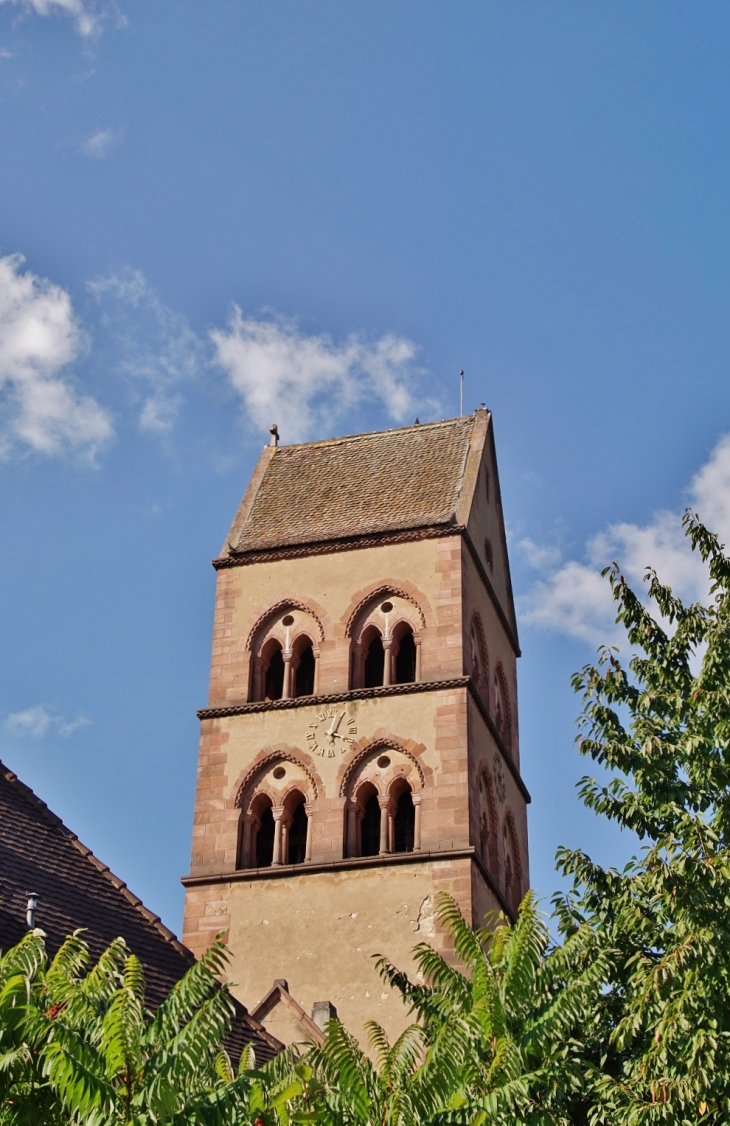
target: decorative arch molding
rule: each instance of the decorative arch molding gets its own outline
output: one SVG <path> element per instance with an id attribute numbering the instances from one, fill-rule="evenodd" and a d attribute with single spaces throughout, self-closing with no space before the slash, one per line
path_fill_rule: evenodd
<path id="1" fill-rule="evenodd" d="M 325 641 L 325 631 L 324 622 L 328 617 L 323 609 L 312 600 L 305 600 L 300 597 L 285 597 L 270 605 L 261 613 L 251 628 L 245 641 L 244 650 L 248 652 L 252 651 L 255 640 L 259 632 L 271 618 L 288 609 L 297 609 L 311 616 L 316 623 L 319 631 L 319 642 Z"/>
<path id="2" fill-rule="evenodd" d="M 420 788 L 424 788 L 426 784 L 426 773 L 418 758 L 426 749 L 424 744 L 417 744 L 411 740 L 402 740 L 394 736 L 385 735 L 373 737 L 366 742 L 361 744 L 351 760 L 346 764 L 339 780 L 339 797 L 345 797 L 352 781 L 364 759 L 379 749 L 389 749 L 400 753 L 414 765 L 420 781 Z"/>
<path id="3" fill-rule="evenodd" d="M 514 736 L 512 712 L 512 704 L 505 672 L 501 661 L 498 661 L 495 670 L 495 678 L 498 683 L 505 714 L 503 718 L 503 729 L 499 734 L 508 751 L 512 753 Z M 496 699 L 493 703 L 493 710 L 495 722 L 497 718 Z"/>
<path id="4" fill-rule="evenodd" d="M 378 598 L 390 595 L 399 597 L 410 603 L 416 610 L 420 623 L 421 628 L 425 628 L 428 618 L 432 618 L 430 608 L 424 595 L 412 584 L 402 584 L 382 582 L 360 591 L 353 597 L 347 610 L 341 619 L 344 637 L 351 638 L 358 617 L 370 602 Z M 427 607 L 428 613 L 423 609 Z"/>
<path id="5" fill-rule="evenodd" d="M 242 809 L 244 799 L 249 788 L 256 777 L 263 770 L 278 761 L 288 761 L 302 769 L 307 777 L 312 789 L 312 797 L 315 801 L 319 797 L 322 781 L 298 749 L 285 745 L 264 748 L 236 784 L 234 804 L 235 808 Z"/>
<path id="6" fill-rule="evenodd" d="M 494 785 L 491 772 L 488 766 L 482 765 L 479 771 L 478 777 L 482 782 L 484 789 L 485 798 L 493 832 L 496 834 L 498 830 L 499 820 L 494 790 Z"/>

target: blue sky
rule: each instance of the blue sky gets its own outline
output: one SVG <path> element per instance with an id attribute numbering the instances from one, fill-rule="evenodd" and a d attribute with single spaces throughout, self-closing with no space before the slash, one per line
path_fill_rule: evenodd
<path id="1" fill-rule="evenodd" d="M 581 845 L 603 862 L 622 862 L 631 846 L 580 808 L 573 786 L 585 769 L 573 746 L 578 705 L 568 679 L 614 631 L 598 569 L 618 554 L 634 580 L 652 562 L 685 593 L 702 592 L 702 579 L 678 536 L 678 514 L 691 501 L 722 534 L 730 534 L 729 236 L 730 10 L 722 3 L 436 3 L 426 0 L 195 2 L 191 0 L 0 0 L 0 585 L 3 673 L 0 683 L 0 754 L 169 925 L 179 931 L 183 898 L 178 878 L 187 870 L 197 743 L 196 707 L 205 703 L 216 554 L 274 416 L 286 442 L 458 413 L 458 370 L 466 370 L 466 409 L 484 402 L 493 410 L 521 629 L 520 709 L 523 771 L 534 798 L 530 819 L 532 881 L 545 897 L 557 886 L 552 861 L 557 844 Z"/>

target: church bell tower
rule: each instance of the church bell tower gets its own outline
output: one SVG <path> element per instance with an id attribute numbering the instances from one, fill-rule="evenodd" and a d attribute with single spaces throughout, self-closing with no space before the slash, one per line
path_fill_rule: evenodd
<path id="1" fill-rule="evenodd" d="M 491 416 L 483 407 L 466 418 L 282 447 L 273 427 L 218 558 L 209 701 L 203 709 L 190 876 L 186 878 L 184 942 L 199 956 L 219 931 L 227 932 L 235 991 L 249 1008 L 276 993 L 297 1001 L 299 1039 L 306 1036 L 313 1006 L 327 999 L 352 1033 L 361 1037 L 366 1019 L 377 1019 L 393 1037 L 409 1020 L 401 1001 L 378 977 L 372 954 L 382 954 L 409 971 L 413 945 L 425 939 L 442 950 L 446 940 L 435 920 L 437 892 L 449 891 L 475 926 L 491 911 L 513 916 L 528 885 L 527 791 L 520 775 L 516 669 L 519 653 Z M 271 1003 L 257 1011 L 272 1033 L 286 1040 Z"/>

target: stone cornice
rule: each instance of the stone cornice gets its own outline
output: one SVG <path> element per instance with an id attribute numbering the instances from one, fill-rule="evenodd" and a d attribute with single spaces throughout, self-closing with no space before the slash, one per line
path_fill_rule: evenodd
<path id="1" fill-rule="evenodd" d="M 451 523 L 440 524 L 378 532 L 302 543 L 236 553 L 214 559 L 211 563 L 216 570 L 284 559 L 303 558 L 311 555 L 330 554 L 370 547 L 444 537 L 460 534 L 463 528 Z"/>
<path id="2" fill-rule="evenodd" d="M 468 690 L 500 751 L 506 765 L 526 802 L 530 804 L 531 798 L 510 752 L 500 737 L 486 706 L 469 676 L 428 682 L 417 682 L 372 688 L 356 689 L 330 694 L 271 701 L 259 701 L 227 706 L 201 708 L 196 712 L 200 720 L 211 720 L 265 712 L 320 706 L 337 703 L 458 689 Z"/>
<path id="3" fill-rule="evenodd" d="M 181 877 L 181 883 L 187 888 L 229 883 L 246 882 L 306 876 L 317 873 L 372 868 L 408 864 L 468 859 L 476 864 L 482 876 L 497 900 L 503 912 L 514 922 L 514 916 L 497 883 L 489 872 L 477 850 L 472 845 L 465 848 L 433 851 L 424 851 L 357 858 L 351 858 L 320 862 L 307 862 L 300 864 L 212 873 L 207 875 Z"/>
<path id="4" fill-rule="evenodd" d="M 218 570 L 286 559 L 304 558 L 309 556 L 335 553 L 372 547 L 459 535 L 465 540 L 467 547 L 516 657 L 521 655 L 515 629 L 507 617 L 496 594 L 489 576 L 465 526 L 450 523 L 415 528 L 367 534 L 286 546 L 258 551 L 243 552 L 217 558 L 212 561 L 214 568 Z"/>

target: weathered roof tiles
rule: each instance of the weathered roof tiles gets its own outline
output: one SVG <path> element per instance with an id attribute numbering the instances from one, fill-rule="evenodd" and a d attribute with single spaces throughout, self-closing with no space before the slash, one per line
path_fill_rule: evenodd
<path id="1" fill-rule="evenodd" d="M 95 959 L 116 938 L 121 935 L 143 964 L 146 981 L 146 1000 L 155 1009 L 195 960 L 193 955 L 91 851 L 87 849 L 37 795 L 0 761 L 0 951 L 17 943 L 26 932 L 26 905 L 30 891 L 39 896 L 36 924 L 46 932 L 50 951 L 54 954 L 66 937 L 78 928 L 85 928 L 84 936 Z M 245 1042 L 253 1042 L 259 1062 L 274 1057 L 282 1046 L 248 1015 L 244 1007 L 236 1002 L 236 1019 L 227 1042 L 230 1050 L 238 1056 Z"/>
<path id="2" fill-rule="evenodd" d="M 245 497 L 229 536 L 228 549 L 235 554 L 300 544 L 451 523 L 454 518 L 474 425 L 474 415 L 440 422 L 286 447 L 272 450 L 252 496 Z"/>

